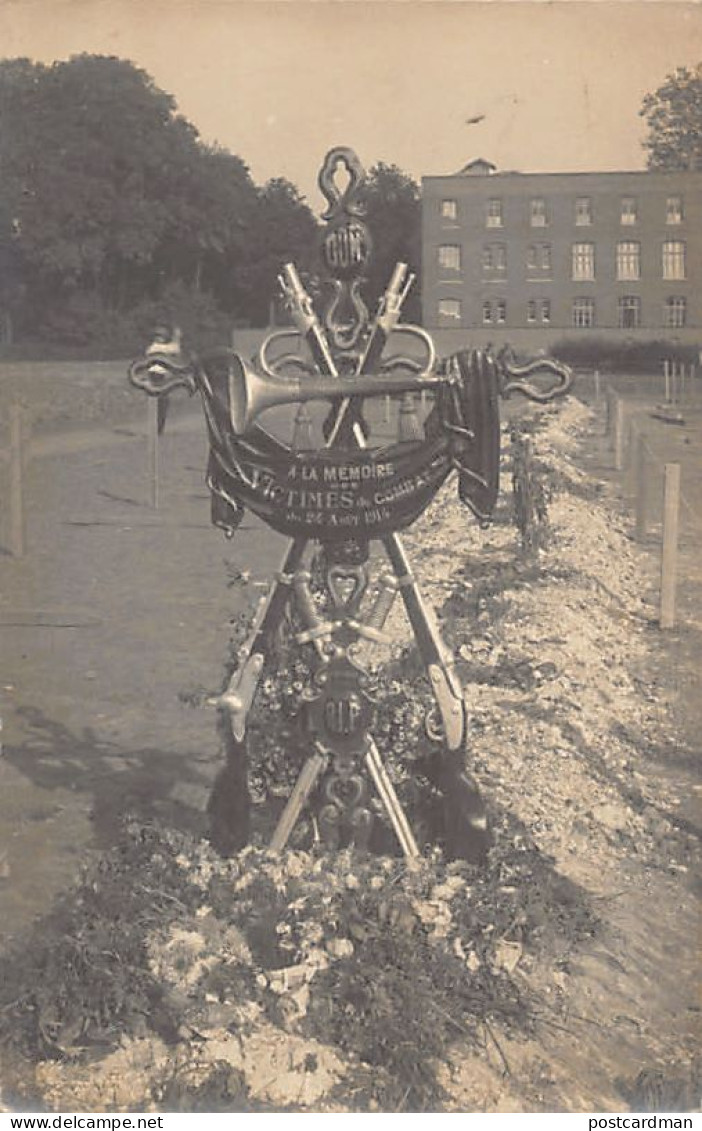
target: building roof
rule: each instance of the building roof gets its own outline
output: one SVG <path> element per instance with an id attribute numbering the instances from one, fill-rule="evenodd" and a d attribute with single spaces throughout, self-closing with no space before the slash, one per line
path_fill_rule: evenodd
<path id="1" fill-rule="evenodd" d="M 462 168 L 456 175 L 489 175 L 495 172 L 497 167 L 492 163 L 482 158 L 478 158 L 471 161 Z"/>
<path id="2" fill-rule="evenodd" d="M 649 169 L 627 170 L 588 170 L 523 172 L 516 170 L 505 170 L 497 171 L 495 166 L 483 159 L 478 159 L 467 165 L 456 174 L 430 174 L 422 176 L 422 181 L 454 181 L 459 178 L 484 174 L 487 170 L 494 178 L 576 178 L 638 177 L 642 178 L 667 177 L 686 178 L 691 177 L 698 178 L 702 176 L 702 170 L 675 170 Z"/>

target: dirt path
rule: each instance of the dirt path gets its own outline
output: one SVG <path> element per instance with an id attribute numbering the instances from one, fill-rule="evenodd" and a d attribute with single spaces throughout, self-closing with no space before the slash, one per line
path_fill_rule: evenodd
<path id="1" fill-rule="evenodd" d="M 277 560 L 279 539 L 252 521 L 231 545 L 209 524 L 209 497 L 202 478 L 206 455 L 202 421 L 195 416 L 169 429 L 162 446 L 162 501 L 157 513 L 148 508 L 144 440 L 128 431 L 55 435 L 40 439 L 41 455 L 28 466 L 28 549 L 23 561 L 2 557 L 0 689 L 4 755 L 0 801 L 4 879 L 0 880 L 0 932 L 5 940 L 47 908 L 54 894 L 70 881 L 88 849 L 112 842 L 121 812 L 161 813 L 187 827 L 202 827 L 202 806 L 219 757 L 212 708 L 187 706 L 179 697 L 190 690 L 219 688 L 228 639 L 228 620 L 239 612 L 240 595 L 226 587 L 229 569 L 258 571 Z"/>

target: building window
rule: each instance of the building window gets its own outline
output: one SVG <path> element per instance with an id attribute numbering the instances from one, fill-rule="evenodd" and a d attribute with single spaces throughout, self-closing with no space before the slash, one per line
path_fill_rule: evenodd
<path id="1" fill-rule="evenodd" d="M 492 303 L 487 300 L 483 302 L 483 309 L 482 320 L 484 324 L 488 324 L 492 322 Z"/>
<path id="2" fill-rule="evenodd" d="M 527 268 L 529 272 L 541 271 L 550 272 L 552 265 L 551 244 L 534 244 L 528 246 L 527 253 Z"/>
<path id="3" fill-rule="evenodd" d="M 638 207 L 636 198 L 632 197 L 623 197 L 621 203 L 621 225 L 635 225 L 638 220 Z"/>
<path id="4" fill-rule="evenodd" d="M 682 241 L 668 241 L 663 243 L 662 256 L 663 278 L 667 280 L 680 280 L 686 278 L 686 244 Z"/>
<path id="5" fill-rule="evenodd" d="M 595 245 L 592 243 L 576 243 L 572 245 L 572 278 L 575 280 L 594 280 L 595 276 Z"/>
<path id="6" fill-rule="evenodd" d="M 439 321 L 446 324 L 456 323 L 461 321 L 462 311 L 460 300 L 451 298 L 444 298 L 439 301 L 438 308 Z"/>
<path id="7" fill-rule="evenodd" d="M 551 301 L 545 299 L 541 301 L 541 319 L 542 323 L 547 324 L 551 321 Z"/>
<path id="8" fill-rule="evenodd" d="M 502 199 L 490 199 L 487 203 L 486 226 L 490 228 L 501 228 L 503 225 Z"/>
<path id="9" fill-rule="evenodd" d="M 664 327 L 671 328 L 677 329 L 682 328 L 686 325 L 686 298 L 681 296 L 673 296 L 666 299 L 664 305 Z"/>
<path id="10" fill-rule="evenodd" d="M 442 219 L 453 221 L 456 221 L 457 217 L 457 201 L 452 199 L 446 199 L 441 202 L 441 215 Z"/>
<path id="11" fill-rule="evenodd" d="M 486 244 L 483 249 L 483 268 L 486 274 L 504 274 L 506 271 L 507 257 L 507 249 L 505 244 Z"/>
<path id="12" fill-rule="evenodd" d="M 527 322 L 532 323 L 536 322 L 537 316 L 537 304 L 535 300 L 529 300 L 527 304 Z"/>
<path id="13" fill-rule="evenodd" d="M 506 300 L 498 300 L 496 304 L 496 322 L 503 325 L 506 321 Z"/>
<path id="14" fill-rule="evenodd" d="M 573 302 L 572 315 L 573 326 L 581 328 L 589 328 L 594 326 L 595 322 L 595 304 L 592 298 L 584 297 L 586 298 L 575 298 Z"/>
<path id="15" fill-rule="evenodd" d="M 641 322 L 641 299 L 637 296 L 621 296 L 618 301 L 618 323 L 620 328 L 631 329 L 640 326 Z"/>
<path id="16" fill-rule="evenodd" d="M 586 226 L 591 225 L 593 221 L 591 197 L 581 197 L 576 199 L 575 206 L 575 222 L 576 226 Z"/>
<path id="17" fill-rule="evenodd" d="M 666 224 L 680 224 L 683 220 L 683 206 L 682 197 L 678 196 L 667 197 L 666 204 Z"/>
<path id="18" fill-rule="evenodd" d="M 547 225 L 547 216 L 546 203 L 543 198 L 535 198 L 530 201 L 530 223 L 532 227 L 543 227 Z"/>
<path id="19" fill-rule="evenodd" d="M 638 280 L 641 275 L 641 252 L 640 243 L 633 241 L 625 241 L 617 243 L 616 254 L 616 276 L 618 280 Z"/>
<path id="20" fill-rule="evenodd" d="M 461 271 L 461 249 L 459 245 L 441 245 L 438 250 L 439 266 L 443 269 L 451 271 Z"/>

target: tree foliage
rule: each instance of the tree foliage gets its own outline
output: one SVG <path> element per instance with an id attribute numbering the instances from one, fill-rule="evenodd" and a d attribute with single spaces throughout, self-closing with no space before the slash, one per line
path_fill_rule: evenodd
<path id="1" fill-rule="evenodd" d="M 177 317 L 219 339 L 233 323 L 265 325 L 277 290 L 276 278 L 286 260 L 293 261 L 314 290 L 318 223 L 294 185 L 280 177 L 256 187 L 242 158 L 223 149 L 205 145 L 192 125 L 178 113 L 174 97 L 158 88 L 147 73 L 130 62 L 111 56 L 80 55 L 48 66 L 22 59 L 0 60 L 0 339 L 42 339 L 87 349 L 92 343 L 112 351 L 131 351 L 154 318 Z M 418 273 L 420 252 L 419 187 L 396 166 L 379 163 L 370 172 L 367 188 L 368 220 L 376 246 L 365 296 L 374 307 L 398 259 Z M 419 317 L 418 289 L 406 306 L 405 317 Z"/>
<path id="2" fill-rule="evenodd" d="M 261 245 L 251 272 L 252 299 L 259 302 L 255 312 L 257 321 L 265 320 L 269 308 L 259 303 L 277 296 L 277 278 L 284 263 L 293 261 L 304 278 L 315 263 L 317 248 L 317 224 L 304 200 L 294 185 L 284 178 L 273 178 L 266 183 L 260 193 L 257 217 L 257 229 L 261 234 Z"/>
<path id="3" fill-rule="evenodd" d="M 673 170 L 687 170 L 702 169 L 702 62 L 694 68 L 680 67 L 670 74 L 656 91 L 645 96 L 640 113 L 647 123 L 648 135 L 643 144 L 648 153 L 648 167 L 652 169 Z"/>
<path id="4" fill-rule="evenodd" d="M 241 322 L 266 316 L 278 258 L 295 253 L 316 227 L 310 211 L 291 185 L 256 188 L 241 157 L 204 145 L 193 126 L 178 114 L 175 101 L 134 64 L 112 57 L 83 55 L 47 66 L 20 59 L 0 62 L 0 272 L 0 299 L 5 317 L 12 314 L 21 334 L 79 340 L 87 317 L 124 326 L 134 312 L 188 292 L 196 296 L 200 309 L 206 304 Z"/>
<path id="5" fill-rule="evenodd" d="M 379 162 L 371 168 L 363 191 L 367 209 L 365 218 L 372 235 L 374 247 L 366 291 L 367 299 L 373 306 L 386 288 L 396 262 L 406 262 L 417 277 L 403 309 L 404 320 L 420 321 L 421 303 L 419 282 L 421 267 L 421 201 L 419 185 L 396 165 Z"/>

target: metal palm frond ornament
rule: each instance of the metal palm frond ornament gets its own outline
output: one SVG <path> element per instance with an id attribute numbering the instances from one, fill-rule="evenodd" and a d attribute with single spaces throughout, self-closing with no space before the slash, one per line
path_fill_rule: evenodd
<path id="1" fill-rule="evenodd" d="M 542 403 L 568 391 L 572 375 L 566 367 L 547 358 L 518 368 L 510 357 L 470 349 L 438 362 L 432 338 L 423 328 L 400 321 L 403 302 L 414 280 L 405 263 L 398 263 L 372 320 L 359 290 L 372 254 L 372 237 L 363 219 L 364 170 L 353 150 L 341 146 L 327 153 L 318 180 L 328 204 L 319 255 L 334 292 L 321 320 L 292 263 L 285 264 L 278 283 L 293 326 L 270 333 L 251 364 L 227 348 L 199 357 L 152 347 L 130 367 L 130 380 L 149 394 L 158 396 L 180 384 L 201 394 L 210 443 L 207 482 L 212 495 L 212 520 L 231 537 L 247 509 L 290 538 L 279 572 L 263 598 L 230 680 L 219 700 L 228 758 L 210 803 L 214 842 L 233 852 L 249 839 L 246 725 L 277 631 L 288 611 L 294 610 L 295 643 L 305 657 L 310 677 L 301 695 L 311 750 L 274 831 L 270 848 L 283 850 L 304 810 L 312 810 L 323 845 L 368 847 L 376 817 L 370 805 L 371 788 L 406 857 L 418 856 L 421 848 L 384 765 L 373 732 L 375 708 L 369 692 L 369 673 L 358 660 L 358 644 L 386 642 L 383 626 L 399 593 L 436 701 L 426 726 L 435 748 L 433 779 L 444 798 L 443 843 L 447 855 L 481 861 L 490 843 L 485 808 L 465 764 L 467 717 L 462 686 L 433 616 L 423 599 L 398 533 L 416 521 L 455 469 L 460 498 L 482 522 L 490 517 L 498 496 L 500 444 L 498 397 L 515 392 Z M 307 401 L 330 401 L 322 446 L 285 445 L 262 426 L 258 418 L 270 407 L 298 403 L 298 425 Z M 392 445 L 374 446 L 363 410 L 364 400 L 388 394 L 399 395 L 414 425 Z M 370 543 L 379 543 L 391 569 L 377 592 L 369 596 Z M 311 589 L 310 555 L 321 547 L 326 567 L 323 612 Z M 433 394 L 433 406 L 422 427 L 414 413 L 412 398 L 427 389 Z M 337 184 L 340 165 L 348 176 L 344 189 Z M 526 378 L 547 379 L 545 387 Z"/>

